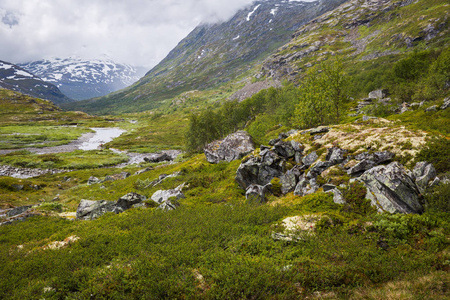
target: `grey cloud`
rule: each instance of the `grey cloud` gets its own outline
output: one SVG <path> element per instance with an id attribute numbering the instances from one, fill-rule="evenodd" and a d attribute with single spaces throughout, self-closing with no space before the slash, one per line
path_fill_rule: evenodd
<path id="1" fill-rule="evenodd" d="M 150 67 L 157 63 L 184 37 L 201 22 L 214 22 L 228 19 L 238 10 L 252 3 L 252 0 L 126 0 L 63 0 L 1 0 L 0 12 L 15 12 L 0 14 L 2 21 L 0 25 L 0 39 L 3 45 L 0 49 L 0 59 L 15 63 L 55 56 L 64 57 L 75 55 L 87 58 L 97 58 L 105 54 L 121 62 Z"/>

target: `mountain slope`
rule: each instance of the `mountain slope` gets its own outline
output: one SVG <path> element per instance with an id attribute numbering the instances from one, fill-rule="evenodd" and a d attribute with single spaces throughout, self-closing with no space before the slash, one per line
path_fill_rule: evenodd
<path id="1" fill-rule="evenodd" d="M 360 73 L 366 69 L 375 69 L 381 64 L 388 64 L 398 61 L 406 53 L 418 50 L 446 48 L 449 44 L 449 6 L 448 1 L 442 0 L 382 0 L 378 1 L 362 0 L 350 0 L 336 9 L 321 16 L 306 24 L 295 33 L 292 40 L 263 62 L 261 69 L 260 77 L 271 77 L 280 80 L 298 81 L 304 71 L 321 61 L 328 55 L 337 56 L 355 66 L 360 65 L 353 70 L 353 75 Z M 373 86 L 370 88 L 380 88 L 380 86 Z"/>
<path id="2" fill-rule="evenodd" d="M 99 113 L 109 113 L 139 111 L 152 109 L 160 106 L 162 101 L 189 90 L 198 89 L 202 90 L 214 87 L 234 79 L 247 71 L 282 45 L 290 40 L 292 33 L 302 25 L 314 18 L 336 7 L 346 0 L 324 0 L 313 2 L 304 2 L 280 0 L 255 1 L 251 6 L 238 12 L 228 21 L 218 24 L 204 24 L 197 27 L 170 52 L 166 58 L 149 72 L 137 83 L 132 87 L 106 97 L 70 105 L 65 108 L 76 109 Z"/>
<path id="3" fill-rule="evenodd" d="M 35 97 L 52 101 L 54 104 L 59 104 L 73 101 L 66 96 L 54 85 L 48 82 L 43 81 L 42 79 L 16 65 L 4 61 L 0 61 L 0 87 L 18 92 Z"/>
<path id="4" fill-rule="evenodd" d="M 71 58 L 63 59 L 55 58 L 57 59 L 35 61 L 23 64 L 19 64 L 22 68 L 58 86 L 63 93 L 73 99 L 80 100 L 103 96 L 112 92 L 122 89 L 131 85 L 142 77 L 146 71 L 145 68 L 137 68 L 129 65 L 116 63 L 109 59 L 101 60 L 83 60 L 79 58 Z"/>

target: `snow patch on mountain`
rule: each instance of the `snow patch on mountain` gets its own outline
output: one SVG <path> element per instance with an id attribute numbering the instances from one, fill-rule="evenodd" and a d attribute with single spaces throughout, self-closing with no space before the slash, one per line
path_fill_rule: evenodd
<path id="1" fill-rule="evenodd" d="M 67 59 L 54 58 L 21 64 L 21 67 L 39 76 L 45 81 L 50 82 L 58 86 L 65 94 L 74 99 L 79 100 L 102 96 L 129 86 L 138 81 L 141 77 L 145 75 L 146 69 L 124 64 L 120 64 L 115 62 L 110 59 L 101 59 L 87 60 L 76 57 L 65 58 Z"/>

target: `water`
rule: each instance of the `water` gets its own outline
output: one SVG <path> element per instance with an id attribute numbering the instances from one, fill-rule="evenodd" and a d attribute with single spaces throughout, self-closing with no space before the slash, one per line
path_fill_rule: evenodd
<path id="1" fill-rule="evenodd" d="M 118 128 L 90 128 L 95 131 L 94 136 L 90 137 L 88 140 L 83 142 L 78 148 L 81 150 L 95 150 L 100 148 L 100 146 L 113 140 L 113 139 L 118 137 L 126 131 Z"/>

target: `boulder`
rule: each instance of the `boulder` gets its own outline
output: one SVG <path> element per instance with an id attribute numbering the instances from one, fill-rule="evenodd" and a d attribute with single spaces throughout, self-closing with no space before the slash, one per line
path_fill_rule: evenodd
<path id="1" fill-rule="evenodd" d="M 204 151 L 206 157 L 209 163 L 218 163 L 221 161 L 225 161 L 230 162 L 239 159 L 243 157 L 249 153 L 255 150 L 255 148 L 251 136 L 247 132 L 243 131 L 239 131 L 227 136 L 224 140 L 215 141 L 205 146 Z"/>
<path id="2" fill-rule="evenodd" d="M 140 203 L 146 200 L 146 197 L 138 194 L 136 193 L 128 193 L 117 200 L 116 205 L 116 211 L 120 210 L 124 211 L 133 207 L 133 205 Z"/>
<path id="3" fill-rule="evenodd" d="M 255 203 L 265 203 L 266 201 L 265 195 L 269 192 L 271 184 L 260 186 L 262 185 L 252 184 L 246 188 L 246 198 L 248 202 Z"/>
<path id="4" fill-rule="evenodd" d="M 269 183 L 275 177 L 281 177 L 284 173 L 285 164 L 285 160 L 280 157 L 273 151 L 266 149 L 260 153 L 260 155 L 256 157 L 252 157 L 240 165 L 236 173 L 235 179 L 243 189 L 247 189 L 248 186 L 252 184 L 265 185 Z"/>
<path id="5" fill-rule="evenodd" d="M 318 158 L 318 156 L 316 152 L 314 151 L 303 157 L 302 162 L 304 165 L 308 167 L 312 165 Z"/>
<path id="6" fill-rule="evenodd" d="M 328 161 L 334 165 L 341 163 L 345 160 L 344 156 L 347 151 L 343 149 L 336 147 L 331 147 L 333 148 L 329 148 L 327 152 L 326 161 Z"/>
<path id="7" fill-rule="evenodd" d="M 419 190 L 422 194 L 425 193 L 426 190 L 429 184 L 429 182 L 436 178 L 437 174 L 435 169 L 433 165 L 431 163 L 425 162 L 418 162 L 415 166 L 412 172 L 415 180 L 415 182 Z"/>
<path id="8" fill-rule="evenodd" d="M 100 201 L 96 201 L 86 200 L 82 199 L 77 209 L 76 214 L 76 219 L 81 220 L 91 220 L 95 219 L 104 214 L 108 212 L 112 212 L 115 207 L 115 202 L 102 200 Z"/>
<path id="9" fill-rule="evenodd" d="M 388 151 L 384 151 L 382 152 L 369 153 L 367 152 L 357 155 L 355 158 L 361 161 L 347 171 L 348 175 L 354 175 L 370 169 L 375 166 L 381 163 L 389 161 L 394 158 L 395 154 L 392 153 Z"/>
<path id="10" fill-rule="evenodd" d="M 274 147 L 273 151 L 278 154 L 278 155 L 287 159 L 292 158 L 294 157 L 296 152 L 294 148 L 290 142 L 278 141 L 274 146 Z"/>
<path id="11" fill-rule="evenodd" d="M 172 198 L 180 199 L 185 198 L 184 193 L 183 195 L 182 190 L 185 184 L 184 183 L 174 189 L 166 190 L 159 190 L 154 193 L 151 197 L 152 200 L 160 204 Z"/>
<path id="12" fill-rule="evenodd" d="M 172 161 L 173 159 L 171 156 L 166 153 L 156 153 L 149 157 L 145 157 L 144 160 L 144 161 L 152 163 L 157 163 L 167 161 Z"/>
<path id="13" fill-rule="evenodd" d="M 295 188 L 298 182 L 298 178 L 300 177 L 302 172 L 300 166 L 293 166 L 295 167 L 290 170 L 288 170 L 282 177 L 281 175 L 280 181 L 282 185 L 281 191 L 284 194 L 294 191 Z"/>
<path id="14" fill-rule="evenodd" d="M 408 171 L 400 164 L 397 162 L 393 162 L 388 165 L 374 167 L 364 173 L 358 180 L 364 183 L 367 189 L 367 193 L 366 198 L 371 200 L 371 204 L 379 209 L 379 211 L 386 211 L 392 213 L 423 213 L 423 207 L 420 201 L 420 193 L 413 179 L 408 175 Z"/>
<path id="15" fill-rule="evenodd" d="M 379 90 L 375 90 L 369 93 L 368 98 L 375 99 L 382 99 L 388 96 L 388 90 L 386 89 L 377 89 Z"/>
<path id="16" fill-rule="evenodd" d="M 13 217 L 21 214 L 29 210 L 33 206 L 20 206 L 22 207 L 17 207 L 10 210 L 5 214 L 9 217 Z"/>

